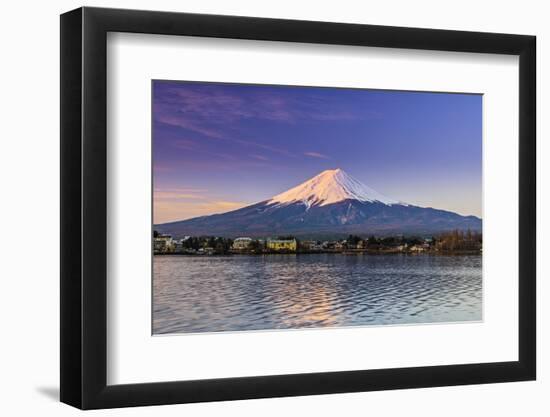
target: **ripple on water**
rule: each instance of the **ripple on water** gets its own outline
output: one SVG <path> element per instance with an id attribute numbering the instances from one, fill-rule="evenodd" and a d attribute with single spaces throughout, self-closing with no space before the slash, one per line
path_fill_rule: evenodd
<path id="1" fill-rule="evenodd" d="M 403 255 L 381 256 L 377 255 L 347 256 L 337 254 L 292 255 L 196 257 L 188 256 L 154 256 L 153 303 L 153 330 L 155 334 L 279 329 L 319 327 L 473 321 L 482 319 L 482 281 L 481 256 L 411 256 Z"/>

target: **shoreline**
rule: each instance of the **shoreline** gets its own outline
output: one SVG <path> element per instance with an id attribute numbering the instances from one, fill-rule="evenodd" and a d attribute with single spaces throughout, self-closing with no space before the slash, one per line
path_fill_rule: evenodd
<path id="1" fill-rule="evenodd" d="M 352 255 L 358 256 L 359 255 L 396 255 L 419 256 L 454 256 L 475 255 L 482 256 L 482 251 L 478 250 L 463 250 L 459 251 L 434 251 L 412 252 L 382 251 L 328 251 L 306 252 L 274 252 L 252 253 L 237 253 L 233 252 L 225 253 L 154 253 L 153 256 L 178 256 L 199 257 L 244 256 L 260 256 L 283 255 L 305 256 L 312 255 L 328 254 L 349 256 Z"/>

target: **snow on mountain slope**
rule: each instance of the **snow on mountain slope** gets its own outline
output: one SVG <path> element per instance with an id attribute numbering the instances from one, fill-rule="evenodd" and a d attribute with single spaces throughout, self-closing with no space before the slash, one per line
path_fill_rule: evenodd
<path id="1" fill-rule="evenodd" d="M 338 169 L 326 170 L 307 181 L 287 191 L 277 195 L 267 202 L 267 204 L 285 205 L 300 202 L 306 205 L 308 208 L 314 206 L 323 206 L 350 199 L 365 202 L 379 202 L 386 205 L 403 204 L 379 193 L 355 179 L 339 168 Z"/>

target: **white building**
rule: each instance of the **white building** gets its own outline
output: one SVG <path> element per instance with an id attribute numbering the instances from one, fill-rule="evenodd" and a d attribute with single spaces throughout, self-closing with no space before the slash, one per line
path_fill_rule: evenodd
<path id="1" fill-rule="evenodd" d="M 239 237 L 234 240 L 232 245 L 232 249 L 237 250 L 244 250 L 248 249 L 252 241 L 252 239 L 248 237 Z"/>
<path id="2" fill-rule="evenodd" d="M 159 235 L 153 239 L 153 247 L 154 253 L 168 253 L 174 251 L 175 245 L 171 235 Z"/>

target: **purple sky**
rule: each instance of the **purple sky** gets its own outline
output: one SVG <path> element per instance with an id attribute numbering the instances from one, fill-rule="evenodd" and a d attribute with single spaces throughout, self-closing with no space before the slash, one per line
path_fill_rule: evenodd
<path id="1" fill-rule="evenodd" d="M 161 81 L 153 81 L 153 139 L 154 223 L 160 223 L 227 211 L 264 200 L 304 181 L 327 169 L 340 168 L 372 188 L 389 197 L 416 205 L 433 207 L 481 217 L 482 155 L 482 95 L 403 92 L 374 90 Z"/>

